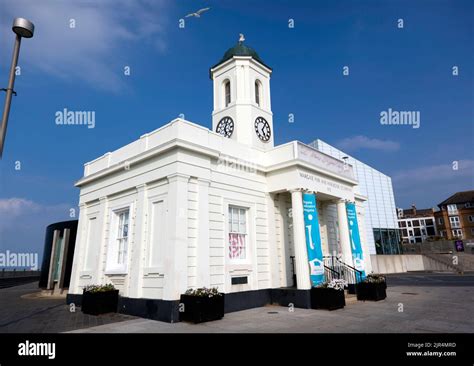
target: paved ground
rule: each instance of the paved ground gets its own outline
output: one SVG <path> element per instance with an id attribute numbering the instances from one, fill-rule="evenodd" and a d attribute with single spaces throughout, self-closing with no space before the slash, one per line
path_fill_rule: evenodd
<path id="1" fill-rule="evenodd" d="M 118 314 L 106 314 L 98 316 L 91 316 L 82 313 L 79 307 L 75 313 L 70 312 L 64 298 L 36 298 L 28 297 L 28 294 L 38 292 L 38 284 L 37 282 L 8 288 L 0 289 L 0 333 L 55 333 L 101 325 L 113 322 L 115 323 L 126 320 L 134 319 L 134 317 Z"/>
<path id="2" fill-rule="evenodd" d="M 399 332 L 419 332 L 423 333 L 454 332 L 473 333 L 474 329 L 473 305 L 474 301 L 474 275 L 418 274 L 389 275 L 388 282 L 387 300 L 377 302 L 350 301 L 344 309 L 333 311 L 297 309 L 290 313 L 286 307 L 270 306 L 227 314 L 222 320 L 195 325 L 184 323 L 171 324 L 145 319 L 137 319 L 75 331 L 77 332 L 153 333 L 160 332 L 318 332 L 324 333 L 367 332 L 394 333 Z"/>
<path id="3" fill-rule="evenodd" d="M 326 332 L 330 333 L 349 332 L 474 332 L 474 321 L 472 306 L 474 302 L 474 275 L 424 274 L 411 273 L 388 276 L 388 296 L 386 300 L 378 302 L 359 302 L 352 298 L 344 309 L 333 311 L 297 309 L 292 313 L 286 307 L 271 306 L 226 314 L 223 320 L 196 325 L 184 323 L 172 324 L 118 314 L 109 314 L 98 316 L 83 315 L 79 308 L 72 314 L 63 299 L 32 298 L 24 295 L 36 292 L 38 287 L 34 283 L 0 290 L 0 333 L 13 332 L 100 332 L 132 333 L 179 332 Z"/>

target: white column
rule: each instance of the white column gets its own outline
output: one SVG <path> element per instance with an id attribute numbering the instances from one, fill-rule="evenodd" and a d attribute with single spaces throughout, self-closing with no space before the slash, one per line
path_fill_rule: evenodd
<path id="1" fill-rule="evenodd" d="M 353 266 L 352 255 L 352 251 L 350 241 L 348 224 L 346 208 L 345 201 L 340 199 L 337 203 L 338 223 L 339 231 L 339 235 L 342 253 L 342 260 L 348 265 Z"/>
<path id="2" fill-rule="evenodd" d="M 282 281 L 281 286 L 284 287 L 288 287 L 292 285 L 291 272 L 290 247 L 289 249 L 289 228 L 288 224 L 289 220 L 287 214 L 286 195 L 279 194 L 278 206 L 280 222 L 280 239 L 281 243 L 280 254 L 281 261 L 280 265 L 281 277 Z"/>
<path id="3" fill-rule="evenodd" d="M 178 173 L 168 177 L 168 201 L 167 224 L 168 235 L 166 243 L 164 263 L 164 279 L 163 300 L 178 300 L 181 294 L 186 291 L 188 274 L 187 266 L 188 258 L 188 225 L 187 221 L 188 197 L 188 186 L 189 176 Z"/>
<path id="4" fill-rule="evenodd" d="M 110 237 L 112 230 L 110 227 L 112 218 L 107 216 L 109 216 L 109 205 L 107 196 L 99 197 L 100 203 L 100 211 L 97 218 L 98 232 L 100 236 L 99 238 L 99 248 L 97 268 L 97 278 L 98 282 L 102 283 L 106 283 L 105 278 L 105 274 L 107 259 L 107 252 L 108 244 L 110 241 Z M 107 231 L 108 231 L 107 240 L 107 244 L 106 246 L 105 237 Z M 91 245 L 91 243 L 87 243 L 87 245 Z M 128 294 L 120 294 L 123 296 Z M 95 279 L 93 283 L 96 283 Z"/>
<path id="5" fill-rule="evenodd" d="M 133 219 L 133 241 L 130 247 L 130 276 L 128 280 L 128 296 L 134 298 L 141 298 L 144 260 L 145 240 L 145 231 L 147 220 L 146 216 L 147 208 L 147 197 L 146 184 L 141 185 L 136 187 L 137 191 L 137 195 L 135 211 L 135 216 Z"/>
<path id="6" fill-rule="evenodd" d="M 329 248 L 329 242 L 327 225 L 326 208 L 326 204 L 322 201 L 317 200 L 318 213 L 319 217 L 319 227 L 321 238 L 321 244 L 323 256 L 327 256 L 330 255 Z"/>
<path id="7" fill-rule="evenodd" d="M 267 194 L 266 197 L 267 211 L 268 233 L 268 249 L 270 268 L 270 288 L 278 288 L 281 286 L 280 283 L 279 266 L 278 259 L 278 252 L 276 238 L 275 206 L 274 198 L 274 194 Z"/>
<path id="8" fill-rule="evenodd" d="M 197 255 L 197 287 L 210 287 L 210 253 L 209 230 L 209 191 L 210 181 L 208 180 L 198 179 L 198 232 Z"/>
<path id="9" fill-rule="evenodd" d="M 295 253 L 295 270 L 297 278 L 297 289 L 310 289 L 311 285 L 306 245 L 303 209 L 302 194 L 301 190 L 291 190 L 293 225 L 293 234 Z"/>
<path id="10" fill-rule="evenodd" d="M 77 231 L 74 252 L 72 269 L 71 273 L 69 289 L 69 293 L 74 294 L 78 294 L 82 293 L 79 287 L 79 278 L 81 269 L 83 265 L 84 258 L 85 228 L 87 224 L 86 210 L 86 206 L 83 202 L 79 206 L 79 215 Z"/>

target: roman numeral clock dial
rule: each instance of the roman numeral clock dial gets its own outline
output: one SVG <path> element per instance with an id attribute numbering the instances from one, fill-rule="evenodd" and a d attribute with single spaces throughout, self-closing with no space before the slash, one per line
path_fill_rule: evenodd
<path id="1" fill-rule="evenodd" d="M 221 119 L 218 124 L 216 128 L 216 132 L 228 138 L 230 138 L 233 132 L 234 128 L 234 123 L 231 117 L 226 116 Z"/>
<path id="2" fill-rule="evenodd" d="M 255 121 L 255 131 L 260 140 L 264 142 L 268 142 L 270 140 L 271 134 L 271 129 L 269 123 L 262 117 L 257 117 Z"/>

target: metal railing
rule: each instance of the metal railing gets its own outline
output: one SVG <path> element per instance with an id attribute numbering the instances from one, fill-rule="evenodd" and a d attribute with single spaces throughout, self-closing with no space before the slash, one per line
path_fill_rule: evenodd
<path id="1" fill-rule="evenodd" d="M 330 280 L 334 278 L 340 279 L 344 279 L 350 285 L 354 285 L 358 283 L 362 282 L 363 278 L 362 279 L 363 272 L 345 263 L 335 256 L 323 256 L 325 270 L 328 269 L 328 275 L 327 280 Z"/>

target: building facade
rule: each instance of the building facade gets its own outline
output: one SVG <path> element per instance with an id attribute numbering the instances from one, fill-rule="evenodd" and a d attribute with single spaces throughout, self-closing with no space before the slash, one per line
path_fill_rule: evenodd
<path id="1" fill-rule="evenodd" d="M 439 235 L 449 240 L 458 239 L 464 239 L 470 242 L 474 242 L 474 190 L 458 192 L 450 197 L 439 204 L 438 203 L 439 211 L 434 212 L 436 224 Z"/>
<path id="2" fill-rule="evenodd" d="M 430 238 L 434 238 L 438 234 L 435 222 L 434 209 L 417 209 L 414 204 L 411 209 L 398 209 L 398 222 L 400 229 L 403 243 L 420 243 L 425 241 Z"/>
<path id="3" fill-rule="evenodd" d="M 355 177 L 358 182 L 356 192 L 368 198 L 364 203 L 365 219 L 365 228 L 367 245 L 371 254 L 400 254 L 401 250 L 400 243 L 401 239 L 397 221 L 397 214 L 391 178 L 375 169 L 321 140 L 317 139 L 309 145 L 312 146 L 322 152 L 341 160 L 343 159 L 353 167 Z"/>
<path id="4" fill-rule="evenodd" d="M 371 273 L 370 252 L 363 229 L 356 238 L 354 227 L 365 227 L 364 204 L 366 198 L 356 190 L 357 184 L 353 167 L 298 141 L 275 146 L 270 93 L 270 76 L 272 71 L 251 48 L 240 43 L 227 51 L 221 61 L 210 70 L 214 94 L 212 130 L 179 118 L 125 146 L 85 164 L 84 175 L 75 185 L 80 188 L 80 215 L 70 290 L 68 302 L 79 302 L 84 287 L 90 284 L 113 283 L 120 291 L 122 311 L 175 322 L 178 298 L 189 288 L 216 287 L 226 294 L 226 309 L 237 309 L 266 301 L 270 289 L 284 289 L 295 285 L 294 296 L 306 296 L 312 285 L 310 274 L 322 271 L 322 261 L 308 261 L 308 230 L 303 199 L 307 193 L 316 198 L 318 243 L 309 242 L 310 246 L 319 245 L 325 255 L 334 254 L 345 263 L 367 273 Z M 354 250 L 358 240 L 362 255 L 355 256 Z M 355 207 L 356 215 L 349 215 L 349 207 Z M 338 231 L 337 239 L 333 234 L 333 229 Z"/>

